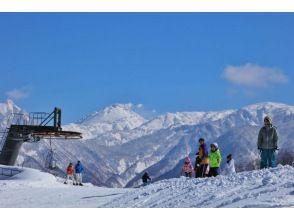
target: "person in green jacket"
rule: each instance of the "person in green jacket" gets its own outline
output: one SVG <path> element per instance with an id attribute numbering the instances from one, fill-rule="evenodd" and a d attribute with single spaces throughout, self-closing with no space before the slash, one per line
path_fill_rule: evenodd
<path id="1" fill-rule="evenodd" d="M 211 151 L 209 155 L 209 159 L 210 165 L 209 175 L 207 176 L 215 176 L 219 175 L 219 168 L 221 163 L 222 157 L 221 159 L 221 154 L 217 143 L 213 143 L 212 145 L 211 143 Z"/>
<path id="2" fill-rule="evenodd" d="M 261 169 L 271 167 L 275 167 L 276 165 L 275 151 L 278 150 L 278 135 L 276 127 L 273 126 L 273 122 L 271 117 L 267 115 L 264 119 L 264 125 L 260 130 L 258 135 L 257 146 L 261 154 L 261 158 L 260 167 Z"/>

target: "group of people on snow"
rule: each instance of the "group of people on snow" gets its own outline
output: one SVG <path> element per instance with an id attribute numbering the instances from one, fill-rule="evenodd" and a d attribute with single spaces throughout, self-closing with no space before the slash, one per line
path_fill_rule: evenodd
<path id="1" fill-rule="evenodd" d="M 195 172 L 195 176 L 196 178 L 203 177 L 210 177 L 214 176 L 214 177 L 220 174 L 220 167 L 222 159 L 221 153 L 219 147 L 217 143 L 212 143 L 210 146 L 210 152 L 208 152 L 207 146 L 204 139 L 202 138 L 198 139 L 199 145 L 198 151 L 196 154 L 196 156 L 194 168 L 191 161 L 188 155 L 185 159 L 184 164 L 182 168 L 181 175 L 183 175 L 183 174 L 187 177 L 192 177 L 193 169 Z M 227 156 L 227 161 L 225 165 L 225 167 L 222 173 L 227 175 L 236 172 L 235 169 L 234 161 L 231 154 Z"/>
<path id="2" fill-rule="evenodd" d="M 199 146 L 196 154 L 195 163 L 194 167 L 188 155 L 184 160 L 184 163 L 181 171 L 181 175 L 184 175 L 191 178 L 194 170 L 196 178 L 209 177 L 215 177 L 219 175 L 219 174 L 228 175 L 236 173 L 234 161 L 232 154 L 227 155 L 226 162 L 221 173 L 220 168 L 222 160 L 222 157 L 219 145 L 216 143 L 212 143 L 210 146 L 210 151 L 209 151 L 204 138 L 200 138 L 198 141 Z M 257 143 L 257 147 L 260 152 L 261 160 L 260 164 L 260 168 L 276 167 L 275 151 L 278 150 L 278 136 L 276 127 L 273 126 L 272 120 L 270 116 L 266 116 L 264 119 L 264 125 L 259 131 Z M 82 186 L 82 173 L 84 169 L 80 161 L 77 161 L 77 163 L 74 167 L 73 163 L 69 163 L 66 171 L 67 175 L 66 179 L 64 183 L 66 185 L 71 178 L 73 185 L 78 185 Z M 151 182 L 151 178 L 146 171 L 142 177 L 143 185 L 147 185 Z"/>
<path id="3" fill-rule="evenodd" d="M 210 146 L 210 153 L 204 139 L 200 138 L 198 141 L 199 145 L 198 151 L 196 155 L 194 168 L 191 161 L 188 155 L 184 160 L 184 163 L 181 171 L 181 175 L 184 175 L 191 178 L 194 170 L 196 178 L 207 177 L 214 177 L 220 174 L 224 175 L 228 175 L 236 173 L 235 165 L 234 160 L 231 154 L 227 155 L 225 165 L 220 173 L 220 167 L 222 159 L 221 152 L 217 143 L 212 143 Z M 261 159 L 260 164 L 260 169 L 276 166 L 276 157 L 275 153 L 278 149 L 278 135 L 276 127 L 273 126 L 273 122 L 271 116 L 265 116 L 264 119 L 264 125 L 259 131 L 257 143 L 257 147 L 260 152 Z M 149 175 L 146 171 L 142 178 L 144 186 L 148 181 L 152 181 Z"/>
<path id="4" fill-rule="evenodd" d="M 222 159 L 221 153 L 219 147 L 217 143 L 212 143 L 210 146 L 210 151 L 209 153 L 204 139 L 201 138 L 198 140 L 199 144 L 198 152 L 196 154 L 195 164 L 194 169 L 195 173 L 195 177 L 209 177 L 216 176 L 220 174 L 220 167 Z M 271 167 L 275 167 L 276 165 L 275 151 L 278 150 L 278 136 L 276 127 L 273 126 L 272 120 L 270 116 L 266 116 L 264 119 L 264 125 L 259 131 L 257 143 L 257 147 L 260 152 L 261 159 L 260 164 L 260 169 Z M 221 173 L 224 175 L 228 175 L 236 172 L 235 167 L 234 160 L 231 153 L 227 156 L 227 160 Z M 193 167 L 190 158 L 187 156 L 185 159 L 184 164 L 182 168 L 182 174 L 184 173 L 186 177 L 192 177 Z"/>
<path id="5" fill-rule="evenodd" d="M 64 184 L 67 184 L 70 179 L 72 180 L 73 184 L 74 185 L 78 185 L 83 186 L 82 181 L 82 173 L 84 169 L 80 161 L 77 161 L 77 163 L 74 167 L 73 163 L 69 163 L 69 164 L 66 170 L 67 175 Z"/>

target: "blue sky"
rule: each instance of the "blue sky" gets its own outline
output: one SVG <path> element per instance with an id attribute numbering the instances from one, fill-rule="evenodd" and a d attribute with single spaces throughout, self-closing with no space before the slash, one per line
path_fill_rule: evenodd
<path id="1" fill-rule="evenodd" d="M 293 105 L 294 43 L 294 13 L 0 13 L 0 101 L 4 102 L 7 98 L 13 99 L 16 104 L 28 111 L 51 111 L 55 106 L 62 107 L 64 123 L 75 122 L 89 113 L 115 103 L 127 103 L 142 104 L 147 111 L 155 109 L 158 113 L 182 111 L 208 111 L 242 107 L 249 104 L 267 101 L 281 102 Z"/>

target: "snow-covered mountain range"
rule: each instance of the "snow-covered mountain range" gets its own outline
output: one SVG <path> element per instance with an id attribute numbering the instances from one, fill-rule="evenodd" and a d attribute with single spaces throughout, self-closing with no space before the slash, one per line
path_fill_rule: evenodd
<path id="1" fill-rule="evenodd" d="M 155 181 L 179 176 L 184 156 L 189 155 L 194 162 L 198 138 L 204 137 L 208 143 L 218 142 L 224 159 L 227 154 L 232 153 L 239 171 L 258 168 L 259 154 L 256 148 L 257 133 L 263 124 L 263 116 L 271 115 L 280 135 L 279 147 L 281 148 L 278 155 L 280 161 L 292 163 L 294 156 L 294 106 L 277 103 L 266 102 L 252 105 L 239 109 L 216 112 L 187 112 L 167 113 L 148 120 L 134 111 L 132 104 L 118 104 L 107 107 L 86 117 L 78 123 L 73 123 L 63 126 L 63 130 L 82 131 L 84 139 L 80 140 L 52 140 L 50 145 L 50 140 L 43 140 L 38 143 L 26 143 L 22 148 L 21 154 L 18 159 L 18 163 L 28 167 L 43 168 L 49 149 L 53 149 L 58 168 L 63 171 L 70 162 L 81 160 L 85 167 L 85 177 L 87 181 L 103 186 L 116 187 L 130 187 L 138 185 L 143 172 L 147 169 Z M 9 113 L 22 111 L 16 106 L 10 100 L 5 103 L 0 104 L 0 127 L 5 128 L 5 119 Z"/>

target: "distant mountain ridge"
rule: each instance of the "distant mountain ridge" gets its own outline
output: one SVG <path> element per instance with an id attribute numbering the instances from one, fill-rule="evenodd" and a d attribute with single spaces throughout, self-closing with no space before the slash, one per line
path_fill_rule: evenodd
<path id="1" fill-rule="evenodd" d="M 43 140 L 36 144 L 27 143 L 23 147 L 18 163 L 29 167 L 40 168 L 44 167 L 44 161 L 48 152 L 52 148 L 60 170 L 64 170 L 68 163 L 81 160 L 85 167 L 85 178 L 95 184 L 112 187 L 129 187 L 138 185 L 141 176 L 145 169 L 149 171 L 154 180 L 175 177 L 179 176 L 183 158 L 188 154 L 194 162 L 197 147 L 197 139 L 204 136 L 208 144 L 212 142 L 218 142 L 223 156 L 223 161 L 228 153 L 233 153 L 238 170 L 249 170 L 258 167 L 259 154 L 255 146 L 258 132 L 263 123 L 264 115 L 271 115 L 280 135 L 279 145 L 281 149 L 279 153 L 279 158 L 290 162 L 294 155 L 294 106 L 280 103 L 266 102 L 251 105 L 238 109 L 215 112 L 185 112 L 167 113 L 148 120 L 132 110 L 132 104 L 115 104 L 89 115 L 78 123 L 73 123 L 63 126 L 64 130 L 82 131 L 84 139 L 80 140 L 52 141 L 50 146 L 49 140 Z M 10 101 L 0 104 L 0 120 L 1 126 L 8 112 L 22 110 Z"/>

